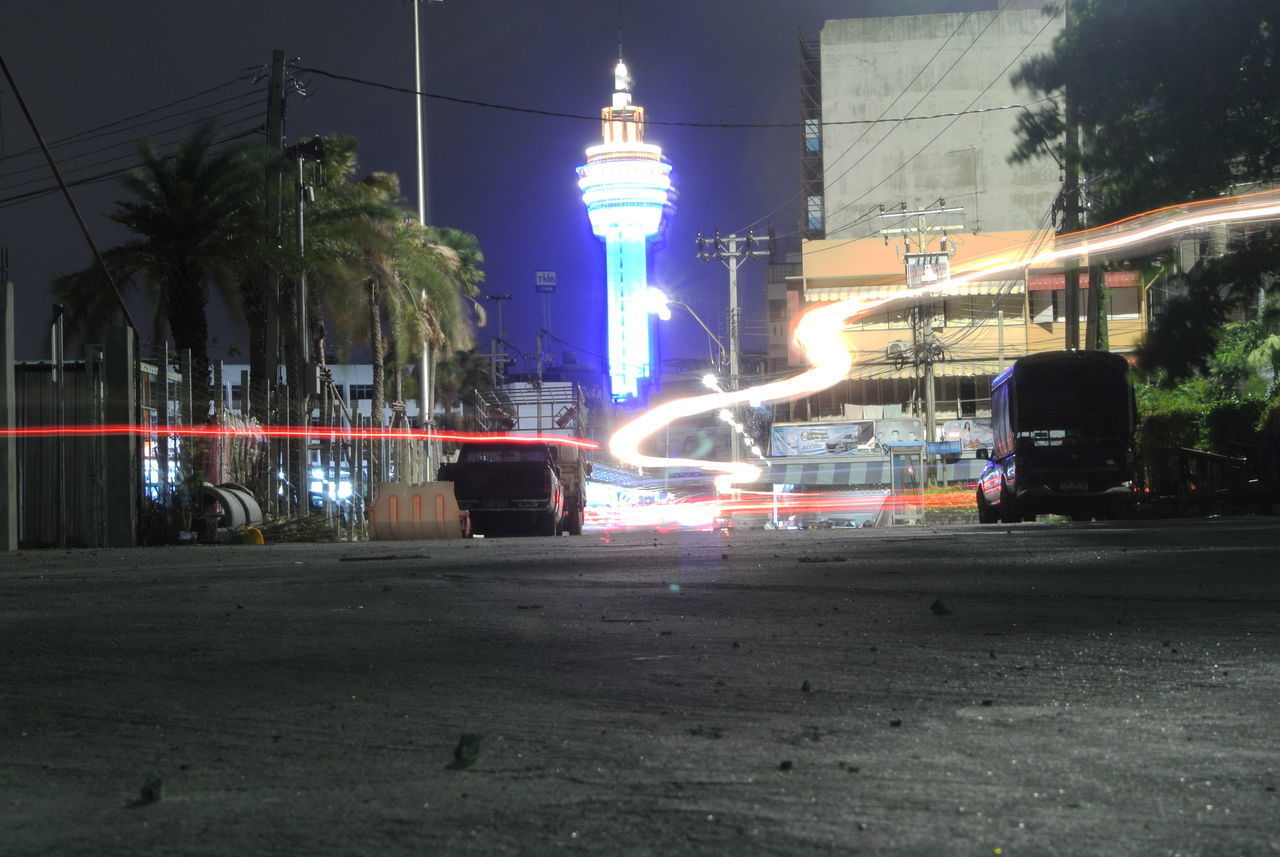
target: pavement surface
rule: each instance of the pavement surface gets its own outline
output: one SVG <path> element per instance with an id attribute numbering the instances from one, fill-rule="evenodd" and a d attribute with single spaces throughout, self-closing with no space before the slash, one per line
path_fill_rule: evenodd
<path id="1" fill-rule="evenodd" d="M 576 853 L 634 855 L 1280 855 L 1280 519 L 1248 519 L 785 532 L 632 532 L 553 538 L 23 552 L 0 555 L 0 855 L 475 855 Z"/>

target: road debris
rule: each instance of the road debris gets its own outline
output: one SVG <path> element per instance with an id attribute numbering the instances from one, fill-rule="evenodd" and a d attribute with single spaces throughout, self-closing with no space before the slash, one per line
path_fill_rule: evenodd
<path id="1" fill-rule="evenodd" d="M 462 769 L 470 766 L 477 760 L 480 751 L 481 735 L 473 733 L 463 733 L 454 751 L 454 760 L 445 767 L 452 770 Z"/>

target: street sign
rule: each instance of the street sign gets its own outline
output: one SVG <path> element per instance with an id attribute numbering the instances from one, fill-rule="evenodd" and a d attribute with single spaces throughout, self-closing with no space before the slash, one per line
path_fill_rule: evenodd
<path id="1" fill-rule="evenodd" d="M 556 271 L 535 271 L 535 291 L 541 293 L 554 293 L 556 290 Z"/>

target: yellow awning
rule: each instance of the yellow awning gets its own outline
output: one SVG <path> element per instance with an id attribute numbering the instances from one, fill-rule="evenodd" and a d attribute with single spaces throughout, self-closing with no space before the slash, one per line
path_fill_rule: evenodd
<path id="1" fill-rule="evenodd" d="M 935 363 L 933 367 L 935 377 L 992 377 L 997 375 L 1011 364 L 1018 354 L 1001 361 L 997 360 L 969 360 L 947 361 Z M 900 365 L 888 362 L 881 358 L 864 362 L 858 361 L 852 368 L 848 377 L 852 379 L 914 379 L 923 373 L 923 367 L 916 367 L 910 364 Z"/>
<path id="2" fill-rule="evenodd" d="M 874 286 L 835 285 L 831 286 L 809 285 L 814 281 L 807 281 L 803 296 L 807 302 L 830 302 L 851 299 L 874 301 L 892 298 L 907 297 L 916 291 L 903 284 Z M 935 297 L 960 296 L 982 296 L 1002 294 L 1021 295 L 1026 291 L 1023 280 L 1011 281 L 983 281 L 958 284 L 948 287 L 945 291 L 934 291 Z"/>

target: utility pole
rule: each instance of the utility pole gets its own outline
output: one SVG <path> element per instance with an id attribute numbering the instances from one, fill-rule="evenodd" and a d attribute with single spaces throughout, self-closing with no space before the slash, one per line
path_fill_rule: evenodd
<path id="1" fill-rule="evenodd" d="M 278 247 L 281 241 L 282 163 L 284 144 L 285 65 L 284 51 L 276 48 L 272 53 L 268 87 L 265 190 L 266 204 L 266 241 L 268 247 Z M 280 399 L 272 394 L 279 381 L 280 324 L 279 311 L 280 275 L 276 267 L 269 264 L 264 266 L 265 341 L 264 345 L 265 359 L 262 377 L 251 377 L 251 410 L 263 426 L 273 423 L 270 403 Z M 279 483 L 281 440 L 273 436 L 268 441 L 266 485 L 272 512 L 281 513 Z"/>
<path id="2" fill-rule="evenodd" d="M 740 265 L 752 259 L 767 257 L 770 251 L 763 245 L 768 243 L 768 238 L 757 238 L 751 230 L 744 238 L 735 233 L 723 238 L 717 230 L 714 239 L 704 239 L 701 233 L 697 233 L 698 258 L 705 262 L 720 260 L 729 270 L 729 353 L 730 389 L 735 391 L 739 388 L 740 364 L 740 314 L 737 285 L 737 272 Z M 741 449 L 739 434 L 731 431 L 731 460 L 739 461 Z"/>
<path id="3" fill-rule="evenodd" d="M 280 245 L 282 197 L 282 160 L 284 149 L 285 62 L 283 50 L 277 49 L 273 51 L 268 88 L 266 194 L 266 238 L 269 248 Z M 278 367 L 280 343 L 279 310 L 280 274 L 273 266 L 267 266 L 266 311 L 266 376 L 260 383 L 273 386 L 278 380 Z M 262 414 L 258 417 L 267 425 L 270 415 Z"/>
<path id="4" fill-rule="evenodd" d="M 299 427 L 306 433 L 298 438 L 295 451 L 295 457 L 290 470 L 299 495 L 299 514 L 305 514 L 309 506 L 310 464 L 310 451 L 311 397 L 319 392 L 317 370 L 311 359 L 308 313 L 308 294 L 305 267 L 304 263 L 298 273 L 294 288 L 295 313 L 294 360 L 289 372 L 290 390 L 295 401 Z M 300 260 L 305 258 L 305 205 L 314 200 L 314 188 L 305 181 L 304 164 L 306 160 L 322 161 L 324 148 L 322 138 L 311 138 L 288 148 L 287 153 L 295 162 L 295 246 Z M 329 465 L 325 461 L 322 465 L 326 470 Z"/>
<path id="5" fill-rule="evenodd" d="M 503 303 L 511 300 L 512 294 L 496 294 L 484 296 L 486 301 L 497 303 L 498 311 L 498 327 L 497 336 L 491 340 L 491 382 L 496 389 L 500 373 L 498 367 L 501 360 L 502 370 L 501 374 L 505 377 L 506 355 L 506 343 L 503 319 Z"/>
<path id="6" fill-rule="evenodd" d="M 1065 141 L 1064 148 L 1064 179 L 1062 191 L 1063 220 L 1059 235 L 1072 233 L 1080 230 L 1079 162 L 1080 158 L 1078 109 L 1072 88 L 1068 86 L 1064 92 Z M 1070 350 L 1079 348 L 1079 317 L 1080 313 L 1079 290 L 1079 259 L 1073 258 L 1066 261 L 1064 269 L 1064 307 L 1065 327 L 1064 348 Z M 1065 31 L 1069 35 L 1074 28 L 1075 15 L 1072 0 L 1064 0 L 1065 12 Z"/>
<path id="7" fill-rule="evenodd" d="M 905 210 L 905 203 L 900 204 L 898 212 L 880 213 L 879 218 L 891 218 L 903 225 L 881 229 L 886 241 L 890 235 L 902 235 L 904 243 L 903 258 L 908 288 L 930 287 L 950 279 L 949 261 L 954 252 L 954 246 L 947 237 L 948 233 L 962 231 L 964 207 L 945 207 L 945 200 L 939 199 L 936 207 L 911 211 Z M 935 365 L 941 351 L 933 336 L 933 297 L 931 289 L 913 308 L 912 326 L 914 374 L 923 400 L 923 436 L 924 449 L 936 440 Z M 930 223 L 929 218 L 941 214 L 960 215 L 958 223 Z M 929 251 L 929 235 L 941 234 L 938 251 Z M 916 242 L 913 252 L 911 235 Z M 917 414 L 922 409 L 917 405 Z"/>
<path id="8" fill-rule="evenodd" d="M 1104 331 L 1105 320 L 1103 316 L 1103 299 L 1102 292 L 1105 285 L 1105 273 L 1101 263 L 1087 263 L 1088 287 L 1086 298 L 1085 349 L 1090 350 L 1106 349 L 1106 335 Z"/>

